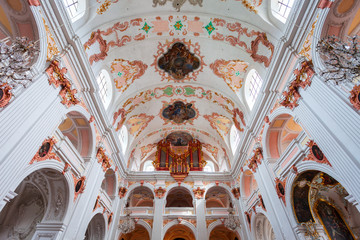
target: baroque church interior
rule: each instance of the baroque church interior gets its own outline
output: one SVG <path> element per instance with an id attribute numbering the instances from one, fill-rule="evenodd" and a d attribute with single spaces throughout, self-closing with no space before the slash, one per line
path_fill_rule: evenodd
<path id="1" fill-rule="evenodd" d="M 0 239 L 133 240 L 296 240 L 351 240 L 360 239 L 360 116 L 360 89 L 358 81 L 360 69 L 360 1 L 356 0 L 0 0 L 0 200 Z"/>

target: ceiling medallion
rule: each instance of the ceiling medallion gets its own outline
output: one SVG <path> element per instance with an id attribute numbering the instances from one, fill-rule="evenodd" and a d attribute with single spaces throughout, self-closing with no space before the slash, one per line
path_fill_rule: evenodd
<path id="1" fill-rule="evenodd" d="M 156 7 L 157 5 L 158 4 L 162 6 L 166 4 L 167 1 L 171 1 L 173 2 L 173 6 L 179 13 L 180 9 L 186 1 L 187 0 L 153 0 L 153 7 Z M 202 4 L 203 0 L 189 0 L 189 3 L 195 6 L 198 5 L 201 7 L 202 7 Z"/>
<path id="2" fill-rule="evenodd" d="M 185 77 L 187 75 L 200 67 L 200 59 L 190 52 L 184 44 L 180 42 L 175 42 L 171 47 L 163 56 L 159 58 L 158 63 L 158 67 L 166 72 L 170 75 L 176 80 L 183 80 Z"/>
<path id="3" fill-rule="evenodd" d="M 185 103 L 181 101 L 176 101 L 172 104 L 169 104 L 166 108 L 162 110 L 162 117 L 171 121 L 172 121 L 177 124 L 180 124 L 195 117 L 196 115 L 196 111 L 192 108 L 194 104 L 190 103 Z"/>

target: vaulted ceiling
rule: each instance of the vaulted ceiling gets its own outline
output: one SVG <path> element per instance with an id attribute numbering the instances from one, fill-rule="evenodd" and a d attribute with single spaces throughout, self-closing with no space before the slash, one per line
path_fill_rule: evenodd
<path id="1" fill-rule="evenodd" d="M 235 123 L 240 134 L 249 118 L 250 110 L 244 97 L 244 87 L 246 76 L 251 69 L 256 69 L 264 80 L 276 50 L 276 45 L 280 38 L 282 29 L 274 26 L 271 21 L 270 1 L 255 0 L 241 1 L 235 0 L 177 1 L 139 0 L 113 1 L 92 0 L 87 7 L 85 17 L 75 24 L 76 33 L 80 36 L 95 76 L 104 68 L 110 75 L 113 92 L 110 105 L 107 109 L 108 116 L 118 133 L 125 125 L 129 133 L 124 156 L 128 160 L 128 166 L 133 170 L 139 170 L 142 161 L 146 160 L 156 149 L 155 144 L 172 132 L 181 130 L 187 132 L 204 143 L 204 152 L 224 170 L 229 169 L 233 157 L 230 147 L 230 129 Z M 181 52 L 171 49 L 176 42 L 182 43 Z M 163 66 L 157 62 L 165 56 L 165 63 L 171 66 Z M 175 110 L 178 114 L 176 119 L 172 118 Z M 179 105 L 177 100 L 185 104 Z M 180 7 L 175 8 L 177 2 Z"/>

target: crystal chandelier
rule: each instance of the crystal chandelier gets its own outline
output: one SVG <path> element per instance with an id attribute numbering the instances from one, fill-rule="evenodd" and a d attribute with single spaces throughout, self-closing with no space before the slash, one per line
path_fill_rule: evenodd
<path id="1" fill-rule="evenodd" d="M 325 82 L 331 80 L 338 84 L 344 82 L 353 82 L 360 74 L 360 61 L 359 42 L 360 38 L 357 36 L 349 37 L 348 35 L 345 42 L 335 36 L 329 36 L 320 40 L 315 50 L 323 57 L 327 70 L 323 71 L 321 75 L 325 76 Z"/>
<path id="2" fill-rule="evenodd" d="M 31 81 L 30 72 L 30 67 L 34 58 L 38 53 L 39 51 L 34 42 L 29 40 L 25 37 L 16 37 L 15 39 L 11 39 L 9 37 L 0 40 L 0 83 L 6 83 L 13 88 L 20 84 L 24 86 L 29 81 Z"/>
<path id="3" fill-rule="evenodd" d="M 228 210 L 229 214 L 227 219 L 225 219 L 224 223 L 225 227 L 233 231 L 237 230 L 235 229 L 239 227 L 240 227 L 240 222 L 239 218 L 234 216 L 233 213 L 233 209 L 231 206 Z"/>
<path id="4" fill-rule="evenodd" d="M 120 221 L 119 228 L 122 233 L 126 234 L 131 232 L 135 230 L 135 222 L 130 216 L 130 212 L 128 212 L 123 220 Z"/>

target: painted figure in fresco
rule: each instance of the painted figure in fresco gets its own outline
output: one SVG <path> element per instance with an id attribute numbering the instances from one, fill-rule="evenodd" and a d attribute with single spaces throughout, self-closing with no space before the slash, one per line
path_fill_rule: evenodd
<path id="1" fill-rule="evenodd" d="M 81 188 L 83 181 L 81 180 L 79 180 L 76 185 L 75 190 L 75 192 L 78 192 Z"/>
<path id="2" fill-rule="evenodd" d="M 313 145 L 312 147 L 312 151 L 314 155 L 317 159 L 321 161 L 322 159 L 323 161 L 324 156 L 322 152 L 318 146 L 317 145 Z"/>
<path id="3" fill-rule="evenodd" d="M 183 142 L 182 144 L 182 139 L 180 138 L 179 137 L 174 145 L 177 146 L 182 146 Z"/>
<path id="4" fill-rule="evenodd" d="M 165 108 L 162 113 L 164 118 L 171 120 L 178 124 L 182 123 L 185 121 L 195 117 L 196 113 L 194 109 L 192 109 L 192 104 L 190 103 L 185 104 L 181 101 L 177 101 Z"/>
<path id="5" fill-rule="evenodd" d="M 321 179 L 323 184 L 326 185 L 335 185 L 339 183 L 335 180 L 335 179 L 330 176 L 326 174 L 321 174 Z"/>
<path id="6" fill-rule="evenodd" d="M 284 195 L 285 194 L 285 190 L 282 184 L 280 183 L 278 183 L 278 188 L 281 195 Z"/>
<path id="7" fill-rule="evenodd" d="M 320 200 L 318 204 L 317 205 L 316 210 L 321 220 L 324 227 L 327 231 L 328 234 L 331 239 L 332 240 L 355 240 L 352 235 L 349 229 L 337 210 L 331 205 L 328 203 L 324 201 Z"/>
<path id="8" fill-rule="evenodd" d="M 158 64 L 159 68 L 170 74 L 175 80 L 179 80 L 183 79 L 186 75 L 195 70 L 200 66 L 200 62 L 199 58 L 195 57 L 186 47 L 183 43 L 178 42 L 173 44 L 171 48 L 158 60 Z"/>
<path id="9" fill-rule="evenodd" d="M 301 181 L 294 187 L 293 194 L 293 199 L 294 209 L 296 213 L 297 218 L 299 222 L 305 222 L 312 221 L 314 222 L 310 209 L 308 198 L 310 188 L 309 183 L 306 179 L 305 179 Z"/>
<path id="10" fill-rule="evenodd" d="M 50 143 L 47 142 L 45 143 L 40 147 L 39 152 L 39 156 L 41 157 L 45 157 L 48 153 L 50 149 Z"/>

